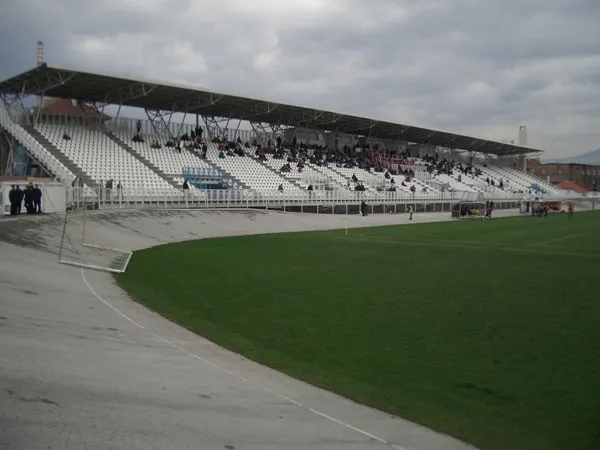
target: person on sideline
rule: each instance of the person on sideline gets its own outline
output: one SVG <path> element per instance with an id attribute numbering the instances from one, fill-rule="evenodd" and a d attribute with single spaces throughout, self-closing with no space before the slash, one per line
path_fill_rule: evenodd
<path id="1" fill-rule="evenodd" d="M 568 219 L 572 219 L 573 218 L 574 208 L 574 204 L 571 200 L 568 205 Z"/>

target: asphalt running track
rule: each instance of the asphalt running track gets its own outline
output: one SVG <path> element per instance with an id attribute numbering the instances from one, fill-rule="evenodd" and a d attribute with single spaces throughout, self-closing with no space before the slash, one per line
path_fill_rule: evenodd
<path id="1" fill-rule="evenodd" d="M 461 450 L 473 447 L 409 422 L 360 405 L 257 364 L 205 340 L 131 301 L 108 274 L 56 263 L 63 221 L 59 216 L 0 219 L 0 449 L 22 450 L 141 449 L 247 450 L 292 449 L 355 450 L 392 448 L 402 450 Z M 117 248 L 140 249 L 163 243 L 208 237 L 275 232 L 343 228 L 345 217 L 244 210 L 240 211 L 151 211 L 97 212 L 86 215 L 86 234 L 90 242 Z M 409 223 L 406 215 L 379 215 L 367 217 L 350 216 L 347 223 L 352 227 Z M 449 213 L 416 214 L 413 223 L 448 220 Z M 79 234 L 83 216 L 73 215 L 68 234 Z M 497 211 L 498 215 L 515 214 L 508 211 Z"/>

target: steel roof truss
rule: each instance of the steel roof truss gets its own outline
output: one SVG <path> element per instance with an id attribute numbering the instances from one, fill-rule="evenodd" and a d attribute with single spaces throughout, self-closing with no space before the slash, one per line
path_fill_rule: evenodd
<path id="1" fill-rule="evenodd" d="M 146 83 L 140 82 L 142 83 L 136 83 L 120 88 L 109 91 L 104 95 L 103 103 L 110 104 L 122 105 L 133 100 L 144 97 L 154 91 L 159 85 Z"/>

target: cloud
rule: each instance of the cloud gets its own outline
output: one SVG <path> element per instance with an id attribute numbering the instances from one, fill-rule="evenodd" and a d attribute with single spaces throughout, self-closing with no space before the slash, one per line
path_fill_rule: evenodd
<path id="1" fill-rule="evenodd" d="M 36 40 L 45 41 L 48 62 L 119 75 L 158 79 L 354 114 L 432 128 L 448 130 L 496 140 L 517 138 L 518 125 L 528 125 L 530 145 L 547 150 L 548 157 L 577 154 L 600 147 L 600 26 L 600 3 L 596 0 L 522 0 L 518 1 L 480 0 L 308 0 L 283 2 L 276 0 L 105 0 L 101 2 L 82 2 L 78 0 L 1 0 L 0 31 L 0 79 L 22 71 L 34 65 Z"/>

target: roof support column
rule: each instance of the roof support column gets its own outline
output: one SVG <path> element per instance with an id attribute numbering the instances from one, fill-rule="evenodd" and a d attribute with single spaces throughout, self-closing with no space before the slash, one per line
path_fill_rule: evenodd
<path id="1" fill-rule="evenodd" d="M 26 83 L 24 83 L 21 90 L 18 94 L 13 94 L 7 93 L 3 94 L 2 99 L 6 106 L 6 108 L 14 122 L 34 126 L 34 123 L 31 115 L 24 102 L 25 96 Z"/>
<path id="2" fill-rule="evenodd" d="M 0 158 L 0 166 L 2 166 L 3 172 L 2 170 L 3 175 L 7 176 L 16 175 L 16 169 L 14 165 L 14 153 L 16 144 L 16 140 L 11 134 L 4 132 L 1 137 L 5 138 L 8 149 L 8 153 L 5 160 L 3 154 Z"/>
<path id="3" fill-rule="evenodd" d="M 155 110 L 145 109 L 146 114 L 159 141 L 164 145 L 166 142 L 175 140 L 176 138 L 172 132 L 171 127 L 171 120 L 174 113 L 174 109 L 168 110 Z"/>
<path id="4" fill-rule="evenodd" d="M 23 155 L 21 152 L 18 158 L 16 154 L 17 147 L 21 146 L 19 141 L 11 134 L 7 132 L 0 132 L 0 140 L 4 139 L 4 143 L 0 141 L 0 150 L 2 147 L 9 148 L 5 158 L 3 154 L 0 155 L 0 173 L 6 176 L 10 176 L 27 174 L 27 169 L 34 163 L 39 169 L 37 176 L 43 176 L 52 177 L 49 171 L 35 158 L 25 149 L 25 160 L 22 159 Z"/>
<path id="5" fill-rule="evenodd" d="M 310 120 L 293 120 L 293 119 L 288 122 L 288 126 L 293 127 L 292 142 L 296 138 L 296 143 L 300 142 L 308 145 L 309 137 L 309 132 Z"/>
<path id="6" fill-rule="evenodd" d="M 231 119 L 230 117 L 222 117 L 208 116 L 202 115 L 202 119 L 205 124 L 209 140 L 219 139 L 221 141 L 227 139 L 228 129 L 229 123 Z"/>
<path id="7" fill-rule="evenodd" d="M 243 119 L 239 119 L 238 122 L 237 126 L 234 131 L 233 133 L 232 140 L 234 141 L 238 139 L 239 135 L 239 129 Z"/>
<path id="8" fill-rule="evenodd" d="M 88 106 L 94 110 L 97 114 L 97 118 L 92 123 L 98 130 L 105 129 L 104 119 L 107 118 L 104 113 L 105 107 L 109 104 L 105 102 L 94 102 L 88 105 Z M 119 105 L 116 116 L 112 118 L 114 122 L 118 122 L 118 120 L 121 108 L 121 105 Z"/>
<path id="9" fill-rule="evenodd" d="M 188 111 L 184 112 L 182 119 L 178 126 L 176 135 L 179 137 L 180 137 L 184 134 L 188 134 L 185 132 L 184 126 L 185 128 L 185 120 L 187 116 L 187 112 Z"/>
<path id="10" fill-rule="evenodd" d="M 259 144 L 266 145 L 272 144 L 277 141 L 277 137 L 283 139 L 283 129 L 280 123 L 275 124 L 260 122 L 251 121 L 250 123 L 255 134 L 255 138 Z"/>

